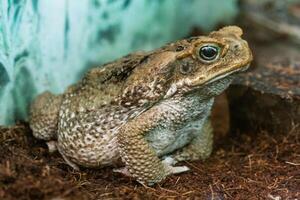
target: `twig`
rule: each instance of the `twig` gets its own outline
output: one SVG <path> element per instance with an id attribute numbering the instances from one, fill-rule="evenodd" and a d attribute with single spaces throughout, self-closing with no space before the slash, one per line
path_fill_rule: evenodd
<path id="1" fill-rule="evenodd" d="M 300 166 L 300 163 L 292 163 L 294 162 L 285 161 L 285 163 L 296 166 Z"/>

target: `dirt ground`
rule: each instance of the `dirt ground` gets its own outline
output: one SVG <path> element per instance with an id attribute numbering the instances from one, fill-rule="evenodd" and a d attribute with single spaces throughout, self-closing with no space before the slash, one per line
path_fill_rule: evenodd
<path id="1" fill-rule="evenodd" d="M 73 171 L 70 167 L 66 165 L 59 154 L 49 154 L 44 143 L 33 138 L 27 124 L 19 124 L 10 128 L 0 128 L 0 199 L 110 199 L 219 199 L 269 199 L 273 200 L 288 199 L 300 199 L 300 154 L 299 131 L 294 130 L 288 133 L 280 134 L 272 134 L 262 131 L 254 133 L 241 133 L 237 131 L 224 137 L 217 134 L 213 155 L 206 161 L 189 162 L 181 163 L 190 167 L 191 171 L 183 174 L 170 176 L 162 183 L 151 188 L 143 186 L 132 180 L 114 172 L 109 168 L 97 170 L 84 169 L 80 172 Z"/>

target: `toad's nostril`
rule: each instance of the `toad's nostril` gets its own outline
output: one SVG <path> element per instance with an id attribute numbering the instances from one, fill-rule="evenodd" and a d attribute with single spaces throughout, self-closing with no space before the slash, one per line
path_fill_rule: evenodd
<path id="1" fill-rule="evenodd" d="M 238 43 L 237 45 L 236 43 L 234 46 L 235 49 L 238 49 L 239 47 Z"/>

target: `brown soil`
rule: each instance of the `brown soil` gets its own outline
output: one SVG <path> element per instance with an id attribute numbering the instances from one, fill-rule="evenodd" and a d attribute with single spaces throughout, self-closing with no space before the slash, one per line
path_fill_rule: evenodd
<path id="1" fill-rule="evenodd" d="M 295 199 L 300 197 L 300 154 L 299 131 L 294 130 L 283 135 L 272 135 L 262 131 L 255 133 L 238 133 L 216 138 L 215 148 L 212 156 L 204 162 L 200 161 L 183 163 L 191 168 L 191 171 L 183 174 L 170 176 L 162 183 L 151 188 L 143 186 L 132 180 L 114 172 L 109 168 L 97 170 L 84 169 L 80 172 L 76 172 L 66 165 L 59 154 L 49 154 L 44 143 L 33 138 L 29 129 L 26 125 L 20 124 L 10 128 L 0 128 L 0 199 L 181 199 L 198 197 L 200 199 Z"/>

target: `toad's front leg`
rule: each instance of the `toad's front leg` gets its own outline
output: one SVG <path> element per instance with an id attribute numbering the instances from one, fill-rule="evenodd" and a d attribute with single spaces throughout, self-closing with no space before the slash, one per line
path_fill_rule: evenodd
<path id="1" fill-rule="evenodd" d="M 127 174 L 137 179 L 136 180 L 144 184 L 152 185 L 161 181 L 169 174 L 179 173 L 188 170 L 188 168 L 184 166 L 178 167 L 173 167 L 170 163 L 161 161 L 151 146 L 145 141 L 144 136 L 156 127 L 161 123 L 166 120 L 166 114 L 158 107 L 153 107 L 133 120 L 129 122 L 120 128 L 118 136 L 118 143 L 121 157 L 124 162 L 129 173 Z"/>

